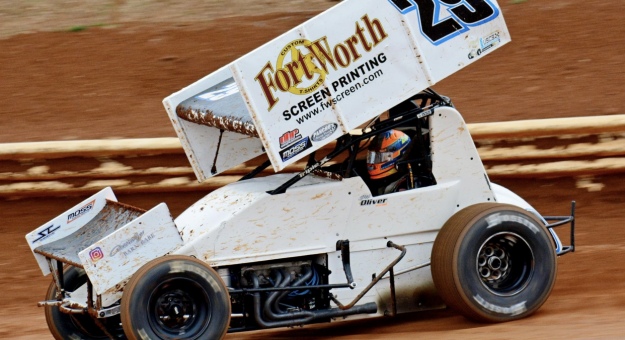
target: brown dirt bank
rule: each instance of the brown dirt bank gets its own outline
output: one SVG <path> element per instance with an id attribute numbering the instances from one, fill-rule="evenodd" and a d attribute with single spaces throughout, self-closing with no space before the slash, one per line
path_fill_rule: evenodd
<path id="1" fill-rule="evenodd" d="M 93 27 L 80 32 L 54 32 L 19 35 L 0 41 L 0 104 L 3 119 L 0 128 L 0 143 L 68 139 L 83 139 L 175 136 L 161 103 L 163 98 L 257 47 L 318 13 L 299 12 L 262 14 L 260 10 L 258 16 L 215 19 L 208 22 L 163 22 L 155 12 L 153 21 L 125 22 L 116 27 Z M 437 85 L 436 89 L 452 98 L 468 122 L 502 121 L 535 118 L 616 114 L 624 112 L 625 96 L 623 92 L 625 37 L 622 33 L 622 3 L 618 0 L 533 0 L 522 3 L 500 2 L 513 39 L 512 43 Z M 266 11 L 274 11 L 276 7 L 268 7 Z"/>

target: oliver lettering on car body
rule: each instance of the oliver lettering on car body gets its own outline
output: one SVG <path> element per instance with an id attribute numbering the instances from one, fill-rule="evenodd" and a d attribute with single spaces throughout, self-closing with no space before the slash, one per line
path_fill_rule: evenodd
<path id="1" fill-rule="evenodd" d="M 372 205 L 379 206 L 383 206 L 387 204 L 387 199 L 385 198 L 383 199 L 366 199 L 361 201 L 360 204 L 362 206 Z"/>

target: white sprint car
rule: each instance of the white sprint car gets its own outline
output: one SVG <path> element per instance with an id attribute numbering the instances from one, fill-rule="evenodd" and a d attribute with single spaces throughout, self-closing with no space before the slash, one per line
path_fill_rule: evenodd
<path id="1" fill-rule="evenodd" d="M 173 220 L 165 203 L 147 211 L 117 202 L 111 188 L 103 190 L 25 236 L 44 274 L 54 277 L 43 305 L 51 332 L 58 339 L 126 338 L 131 339 L 220 339 L 230 332 L 377 317 L 450 306 L 474 320 L 495 322 L 513 320 L 532 314 L 545 302 L 555 281 L 557 256 L 574 250 L 574 203 L 570 216 L 543 217 L 519 196 L 489 180 L 464 121 L 449 99 L 436 93 L 429 86 L 511 41 L 499 8 L 495 0 L 347 0 L 164 100 L 165 107 L 200 182 L 266 153 L 267 161 L 238 181 L 215 190 Z M 412 147 L 392 166 L 407 175 L 404 190 L 384 191 L 370 174 L 365 156 L 372 141 L 391 130 L 409 137 Z M 258 177 L 269 165 L 277 172 L 307 156 L 305 170 Z M 552 227 L 571 223 L 571 246 L 562 246 Z M 497 43 L 473 56 L 474 40 L 497 36 Z"/>

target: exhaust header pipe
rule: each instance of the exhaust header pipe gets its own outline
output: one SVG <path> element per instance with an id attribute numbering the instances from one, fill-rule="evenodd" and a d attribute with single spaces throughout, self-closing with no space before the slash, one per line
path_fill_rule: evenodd
<path id="1" fill-rule="evenodd" d="M 357 306 L 347 309 L 343 309 L 337 308 L 324 310 L 291 312 L 287 314 L 277 314 L 282 318 L 289 317 L 289 320 L 271 321 L 267 321 L 263 319 L 263 312 L 261 304 L 261 294 L 257 292 L 253 294 L 254 316 L 256 323 L 262 328 L 286 327 L 295 326 L 306 324 L 319 319 L 338 317 L 359 314 L 369 314 L 376 313 L 378 309 L 377 304 L 373 302 Z M 260 288 L 259 279 L 253 271 L 245 272 L 252 280 L 254 288 Z"/>

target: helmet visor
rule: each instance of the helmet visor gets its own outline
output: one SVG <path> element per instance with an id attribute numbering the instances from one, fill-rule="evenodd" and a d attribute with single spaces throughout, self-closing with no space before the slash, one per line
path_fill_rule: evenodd
<path id="1" fill-rule="evenodd" d="M 369 151 L 367 155 L 367 163 L 369 164 L 373 164 L 384 163 L 392 160 L 395 153 L 396 152 L 385 152 L 373 151 Z"/>

